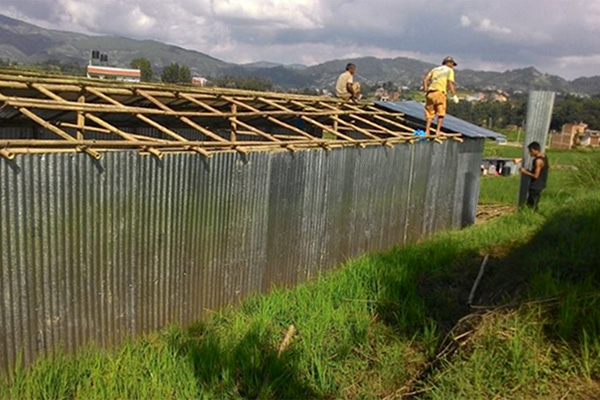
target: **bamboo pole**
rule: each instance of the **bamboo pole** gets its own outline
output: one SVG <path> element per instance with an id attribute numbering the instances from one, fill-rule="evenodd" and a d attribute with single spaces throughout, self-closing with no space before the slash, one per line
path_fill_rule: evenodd
<path id="1" fill-rule="evenodd" d="M 136 118 L 153 127 L 166 135 L 171 137 L 179 141 L 184 142 L 189 142 L 186 138 L 169 129 L 147 117 L 141 114 L 136 114 L 135 116 Z M 92 88 L 86 88 L 89 92 L 96 95 L 117 106 L 122 107 L 126 106 L 116 100 L 111 98 L 96 90 Z M 209 158 L 209 153 L 202 149 L 194 146 L 190 148 L 198 153 L 203 155 Z"/>
<path id="2" fill-rule="evenodd" d="M 270 116 L 285 116 L 289 115 L 289 111 L 275 111 L 245 112 L 234 114 L 230 112 L 222 112 L 218 114 L 211 112 L 205 112 L 174 110 L 169 111 L 150 108 L 128 106 L 118 107 L 114 105 L 94 103 L 81 103 L 64 100 L 59 102 L 55 100 L 51 100 L 0 95 L 0 101 L 4 102 L 8 105 L 16 108 L 20 107 L 60 111 L 105 113 L 126 114 L 135 114 L 137 113 L 179 117 L 183 116 L 187 117 L 210 118 L 229 118 L 235 116 L 238 118 Z M 343 111 L 318 111 L 311 112 L 295 111 L 291 111 L 291 115 L 298 116 L 325 117 L 333 114 L 346 115 L 353 114 L 353 111 Z M 374 115 L 374 113 L 364 114 L 367 115 Z"/>
<path id="3" fill-rule="evenodd" d="M 56 134 L 64 139 L 68 141 L 75 141 L 77 140 L 61 129 L 55 126 L 50 123 L 29 110 L 25 108 L 20 108 L 19 111 L 26 116 L 44 128 Z M 101 159 L 101 154 L 90 149 L 79 147 L 78 150 L 82 151 L 96 159 Z"/>
<path id="4" fill-rule="evenodd" d="M 86 114 L 82 116 L 89 119 L 113 133 L 118 135 L 128 140 L 135 140 L 135 138 L 129 134 L 117 128 L 97 117 L 90 114 Z M 59 102 L 65 102 L 66 100 L 39 84 L 33 84 L 32 87 L 33 87 L 49 97 L 58 101 Z M 91 88 L 88 88 L 88 91 L 93 94 L 98 95 L 102 98 L 105 99 L 117 107 L 126 107 L 115 100 L 95 91 Z M 162 160 L 162 154 L 152 147 L 145 146 L 142 148 Z M 206 152 L 198 148 L 199 152 L 206 154 Z M 179 136 L 180 139 L 186 140 L 184 139 Z"/>
<path id="5" fill-rule="evenodd" d="M 124 92 L 133 86 L 136 89 L 163 91 L 171 92 L 175 91 L 188 93 L 196 95 L 214 96 L 223 95 L 233 95 L 253 97 L 262 96 L 267 96 L 271 98 L 285 100 L 292 99 L 313 101 L 318 100 L 341 104 L 341 100 L 320 96 L 311 96 L 295 94 L 264 92 L 258 92 L 245 90 L 221 88 L 202 88 L 187 86 L 166 85 L 143 83 L 134 84 L 94 79 L 64 76 L 52 78 L 45 75 L 22 71 L 13 74 L 6 71 L 0 71 L 0 81 L 10 81 L 16 84 L 23 83 L 41 83 L 47 85 L 52 85 L 71 86 L 73 92 L 78 92 L 82 86 L 89 86 L 100 87 L 104 90 L 112 90 L 117 94 L 123 94 L 130 95 Z M 77 85 L 77 89 L 73 88 Z"/>
<path id="6" fill-rule="evenodd" d="M 194 129 L 199 131 L 206 136 L 214 140 L 223 142 L 227 140 L 205 128 L 199 125 L 190 119 L 184 116 L 177 116 L 181 121 Z M 147 93 L 143 91 L 138 91 L 138 94 L 145 98 L 149 101 L 154 104 L 158 107 L 165 111 L 172 111 L 170 108 Z"/>
<path id="7" fill-rule="evenodd" d="M 183 142 L 187 142 L 187 139 L 173 131 L 167 128 L 147 117 L 141 114 L 135 114 L 135 117 L 147 124 L 167 135 L 175 139 Z M 93 88 L 87 88 L 86 90 L 91 93 L 118 107 L 126 107 L 125 105 L 116 100 L 109 97 Z"/>
<path id="8" fill-rule="evenodd" d="M 411 128 L 401 123 L 394 121 L 392 121 L 377 114 L 376 119 L 377 119 L 382 121 L 399 127 L 407 130 L 412 133 L 414 133 L 414 129 Z M 386 113 L 385 115 L 391 117 L 395 119 L 399 119 L 403 121 L 403 119 L 397 115 L 396 115 L 392 113 Z M 372 106 L 370 106 L 366 107 L 372 110 L 380 110 L 376 108 Z M 349 105 L 347 106 L 350 108 L 356 108 L 356 107 Z"/>
<path id="9" fill-rule="evenodd" d="M 186 143 L 190 142 L 185 138 L 167 128 L 156 122 L 147 117 L 137 113 L 136 117 L 149 125 L 150 125 L 169 136 L 170 136 L 179 141 Z M 209 153 L 202 149 L 196 146 L 190 146 L 190 149 L 206 157 L 210 157 Z"/>
<path id="10" fill-rule="evenodd" d="M 348 139 L 355 140 L 350 137 L 345 135 L 343 135 L 338 131 L 339 125 L 342 121 L 342 120 L 338 118 L 336 120 L 337 115 L 333 118 L 334 120 L 334 125 L 333 130 L 329 130 L 329 132 L 335 135 L 346 139 L 347 141 Z M 311 107 L 301 102 L 295 100 L 291 100 L 290 103 L 297 106 L 302 108 L 303 110 L 312 109 L 316 109 L 313 107 Z M 314 119 L 312 122 L 307 120 L 307 122 L 311 122 L 314 125 L 316 125 Z M 364 135 L 369 137 L 369 133 L 366 133 L 368 134 Z"/>
<path id="11" fill-rule="evenodd" d="M 188 94 L 182 93 L 178 93 L 178 96 L 198 106 L 203 108 L 216 114 L 224 114 L 219 110 L 207 104 Z"/>
<path id="12" fill-rule="evenodd" d="M 307 133 L 296 127 L 275 118 L 271 116 L 266 116 L 267 120 L 275 124 L 287 129 L 304 137 L 313 140 L 317 138 Z M 224 99 L 241 106 L 245 108 L 254 112 L 261 112 L 261 111 L 252 106 L 239 101 L 233 98 L 223 97 Z"/>
<path id="13" fill-rule="evenodd" d="M 82 112 L 78 112 L 77 115 L 77 122 L 76 120 L 77 125 L 81 126 L 85 126 L 85 117 Z M 84 131 L 80 129 L 77 129 L 77 139 L 81 141 L 84 137 Z M 85 103 L 85 95 L 81 95 L 80 97 L 79 95 L 78 102 L 81 103 Z"/>
<path id="14" fill-rule="evenodd" d="M 237 139 L 237 121 L 236 117 L 231 117 L 230 120 L 230 128 L 231 126 L 230 133 L 230 140 L 232 141 L 236 141 Z M 231 105 L 231 111 L 233 114 L 237 114 L 237 104 L 233 103 Z"/>
<path id="15" fill-rule="evenodd" d="M 335 130 L 308 117 L 302 115 L 300 118 L 325 131 L 331 133 L 337 137 L 340 137 L 351 142 L 355 142 L 355 139 L 342 134 Z M 291 114 L 295 114 L 295 112 L 286 107 L 285 107 L 265 98 L 259 97 L 258 100 L 264 103 L 283 110 Z"/>
<path id="16" fill-rule="evenodd" d="M 242 144 L 252 146 L 270 145 L 280 147 L 281 143 L 259 141 L 229 142 L 231 141 L 220 142 L 190 141 L 186 143 L 178 141 L 170 141 L 162 140 L 154 143 L 153 138 L 146 138 L 146 140 L 75 140 L 37 139 L 20 139 L 0 140 L 0 148 L 7 148 L 11 146 L 29 146 L 33 147 L 54 146 L 68 146 L 72 147 L 76 146 L 93 147 L 141 147 L 145 146 L 168 147 L 176 147 L 185 149 L 190 146 L 200 146 L 208 148 L 227 147 L 231 147 Z M 300 139 L 289 142 L 295 145 L 311 145 L 311 146 L 323 144 L 334 145 L 346 145 L 353 146 L 357 144 L 380 144 L 387 141 L 395 143 L 405 142 L 410 139 L 405 138 L 392 138 L 388 139 L 370 140 L 357 140 L 352 143 L 342 140 L 322 140 L 324 139 L 308 140 Z"/>
<path id="17" fill-rule="evenodd" d="M 367 119 L 360 116 L 356 114 L 349 114 L 350 117 L 362 122 L 375 128 L 381 129 L 382 130 L 386 133 L 392 136 L 398 137 L 402 135 L 402 133 L 395 132 L 390 130 L 383 126 Z M 321 103 L 324 107 L 331 108 L 333 107 L 328 104 L 324 103 Z"/>
<path id="18" fill-rule="evenodd" d="M 483 260 L 478 274 L 470 292 L 467 303 L 467 304 L 472 306 L 475 295 L 477 289 L 484 274 L 486 265 L 487 265 L 489 257 L 489 254 L 486 254 Z"/>
<path id="19" fill-rule="evenodd" d="M 83 125 L 75 124 L 64 122 L 57 122 L 57 126 L 62 127 L 74 129 L 78 130 L 94 132 L 103 133 L 108 134 L 106 133 L 111 133 L 109 130 L 101 128 Z M 77 138 L 78 140 L 82 140 L 85 138 L 81 137 L 83 138 Z"/>
<path id="20" fill-rule="evenodd" d="M 372 139 L 379 139 L 379 137 L 366 130 L 355 125 L 342 119 L 337 116 L 332 116 L 332 118 L 340 124 L 344 125 Z"/>
<path id="21" fill-rule="evenodd" d="M 98 125 L 108 130 L 112 133 L 117 135 L 127 140 L 135 141 L 135 138 L 128 133 L 121 130 L 115 127 L 109 123 L 94 115 L 88 113 L 84 116 Z"/>
<path id="22" fill-rule="evenodd" d="M 21 146 L 41 147 L 48 146 L 72 146 L 100 147 L 142 147 L 146 146 L 165 147 L 177 147 L 185 149 L 191 146 L 201 146 L 209 148 L 218 147 L 226 147 L 230 148 L 241 144 L 258 146 L 266 144 L 271 144 L 279 147 L 280 143 L 262 141 L 226 142 L 209 142 L 191 141 L 186 143 L 177 141 L 161 141 L 155 142 L 151 140 L 76 140 L 72 141 L 58 140 L 15 139 L 13 140 L 0 140 L 0 147 Z M 316 144 L 312 141 L 299 139 L 290 143 L 295 144 Z"/>
<path id="23" fill-rule="evenodd" d="M 237 125 L 238 124 L 243 127 L 270 141 L 277 142 L 281 142 L 280 140 L 275 138 L 271 135 L 264 132 L 246 123 L 241 121 L 237 121 Z"/>
<path id="24" fill-rule="evenodd" d="M 5 149 L 0 149 L 0 156 L 8 160 L 13 160 L 15 157 L 15 153 L 9 151 Z"/>

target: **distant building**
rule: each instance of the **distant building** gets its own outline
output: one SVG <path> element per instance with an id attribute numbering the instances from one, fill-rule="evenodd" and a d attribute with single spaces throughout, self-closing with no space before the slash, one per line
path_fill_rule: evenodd
<path id="1" fill-rule="evenodd" d="M 87 78 L 111 79 L 128 82 L 140 82 L 141 78 L 141 71 L 138 69 L 132 69 L 118 68 L 105 66 L 101 66 L 87 65 Z"/>
<path id="2" fill-rule="evenodd" d="M 193 77 L 192 80 L 192 85 L 197 86 L 203 87 L 207 85 L 208 81 L 209 80 L 203 77 Z"/>
<path id="3" fill-rule="evenodd" d="M 481 167 L 481 171 L 483 175 L 496 175 L 507 176 L 514 175 L 518 174 L 520 169 L 522 165 L 522 159 L 520 158 L 486 157 L 488 158 L 482 158 Z"/>
<path id="4" fill-rule="evenodd" d="M 108 55 L 96 50 L 91 50 L 89 63 L 86 69 L 87 76 L 88 78 L 107 79 L 129 82 L 141 82 L 141 73 L 140 69 L 129 69 L 112 67 L 108 66 Z"/>
<path id="5" fill-rule="evenodd" d="M 468 96 L 464 99 L 468 102 L 477 102 L 485 100 L 485 94 L 480 92 Z"/>
<path id="6" fill-rule="evenodd" d="M 400 93 L 397 91 L 391 91 L 391 92 L 381 87 L 376 90 L 374 95 L 377 100 L 382 101 L 396 101 L 400 98 Z"/>
<path id="7" fill-rule="evenodd" d="M 578 123 L 564 124 L 560 132 L 552 136 L 551 148 L 558 149 L 571 149 L 576 146 L 595 147 L 600 147 L 600 131 L 589 130 L 587 129 L 588 125 L 582 122 Z"/>
<path id="8" fill-rule="evenodd" d="M 491 93 L 489 97 L 491 101 L 496 102 L 507 102 L 508 100 L 508 94 L 505 93 L 505 92 L 498 90 L 497 92 Z"/>

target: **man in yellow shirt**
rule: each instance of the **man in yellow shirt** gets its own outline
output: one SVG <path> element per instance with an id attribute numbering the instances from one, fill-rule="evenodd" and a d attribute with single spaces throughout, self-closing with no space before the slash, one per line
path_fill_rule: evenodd
<path id="1" fill-rule="evenodd" d="M 360 92 L 361 88 L 360 83 L 354 81 L 354 75 L 356 71 L 356 66 L 350 62 L 346 67 L 346 71 L 340 75 L 338 79 L 336 84 L 335 91 L 336 97 L 340 98 L 346 101 L 352 100 L 357 100 L 361 98 Z"/>
<path id="2" fill-rule="evenodd" d="M 442 65 L 431 70 L 423 79 L 423 89 L 426 93 L 426 101 L 425 112 L 426 126 L 425 133 L 429 135 L 432 121 L 437 114 L 438 118 L 436 135 L 440 135 L 444 117 L 446 113 L 446 96 L 448 87 L 453 96 L 453 101 L 458 104 L 458 98 L 456 95 L 454 81 L 454 68 L 457 64 L 452 57 L 449 56 L 443 59 Z"/>

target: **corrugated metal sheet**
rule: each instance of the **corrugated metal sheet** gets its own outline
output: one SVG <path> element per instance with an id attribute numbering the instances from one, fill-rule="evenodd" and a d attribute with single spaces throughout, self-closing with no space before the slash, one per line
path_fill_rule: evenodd
<path id="1" fill-rule="evenodd" d="M 467 140 L 461 144 L 457 142 L 401 144 L 393 148 L 377 147 L 248 154 L 220 153 L 209 160 L 194 154 L 171 154 L 160 160 L 133 152 L 108 153 L 98 162 L 83 154 L 23 155 L 14 161 L 0 160 L 0 367 L 10 369 L 20 352 L 25 364 L 60 347 L 72 352 L 91 340 L 103 346 L 118 344 L 125 336 L 141 334 L 174 323 L 189 324 L 209 310 L 237 301 L 249 294 L 268 290 L 273 285 L 291 285 L 308 280 L 319 272 L 366 251 L 381 250 L 474 220 L 482 140 Z"/>
<path id="2" fill-rule="evenodd" d="M 522 165 L 526 168 L 531 168 L 532 160 L 527 147 L 533 141 L 540 143 L 542 149 L 546 148 L 547 139 L 552 117 L 555 97 L 555 93 L 546 91 L 532 91 L 529 95 L 527 111 L 526 132 L 523 149 L 523 161 Z M 518 205 L 523 205 L 526 201 L 530 178 L 521 174 L 521 179 Z"/>
<path id="3" fill-rule="evenodd" d="M 447 114 L 444 119 L 443 127 L 447 130 L 454 132 L 461 133 L 467 137 L 476 138 L 485 138 L 496 139 L 505 138 L 505 136 L 496 132 L 484 128 Z M 391 111 L 402 113 L 409 117 L 424 123 L 424 104 L 414 101 L 407 101 L 405 102 L 377 102 L 376 105 L 381 108 Z"/>

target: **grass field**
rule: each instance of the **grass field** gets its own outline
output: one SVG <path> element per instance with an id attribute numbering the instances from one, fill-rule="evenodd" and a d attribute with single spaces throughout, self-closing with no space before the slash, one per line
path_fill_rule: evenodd
<path id="1" fill-rule="evenodd" d="M 548 153 L 553 165 L 578 165 L 580 170 L 561 169 L 551 171 L 549 188 L 543 195 L 539 214 L 525 209 L 461 231 L 442 233 L 426 241 L 384 253 L 368 254 L 293 290 L 275 290 L 267 296 L 252 297 L 238 307 L 216 312 L 190 328 L 173 327 L 129 342 L 115 351 L 91 347 L 73 356 L 60 355 L 18 370 L 11 382 L 0 383 L 0 398 L 70 399 L 277 398 L 395 398 L 458 399 L 600 399 L 600 198 L 600 183 L 596 173 L 600 167 L 600 153 Z M 482 180 L 481 199 L 488 204 L 515 203 L 517 178 L 487 177 Z M 476 308 L 466 304 L 484 254 L 490 254 L 487 272 L 475 297 Z M 298 330 L 287 347 L 282 345 L 290 324 Z M 514 151 L 504 145 L 486 151 Z"/>

